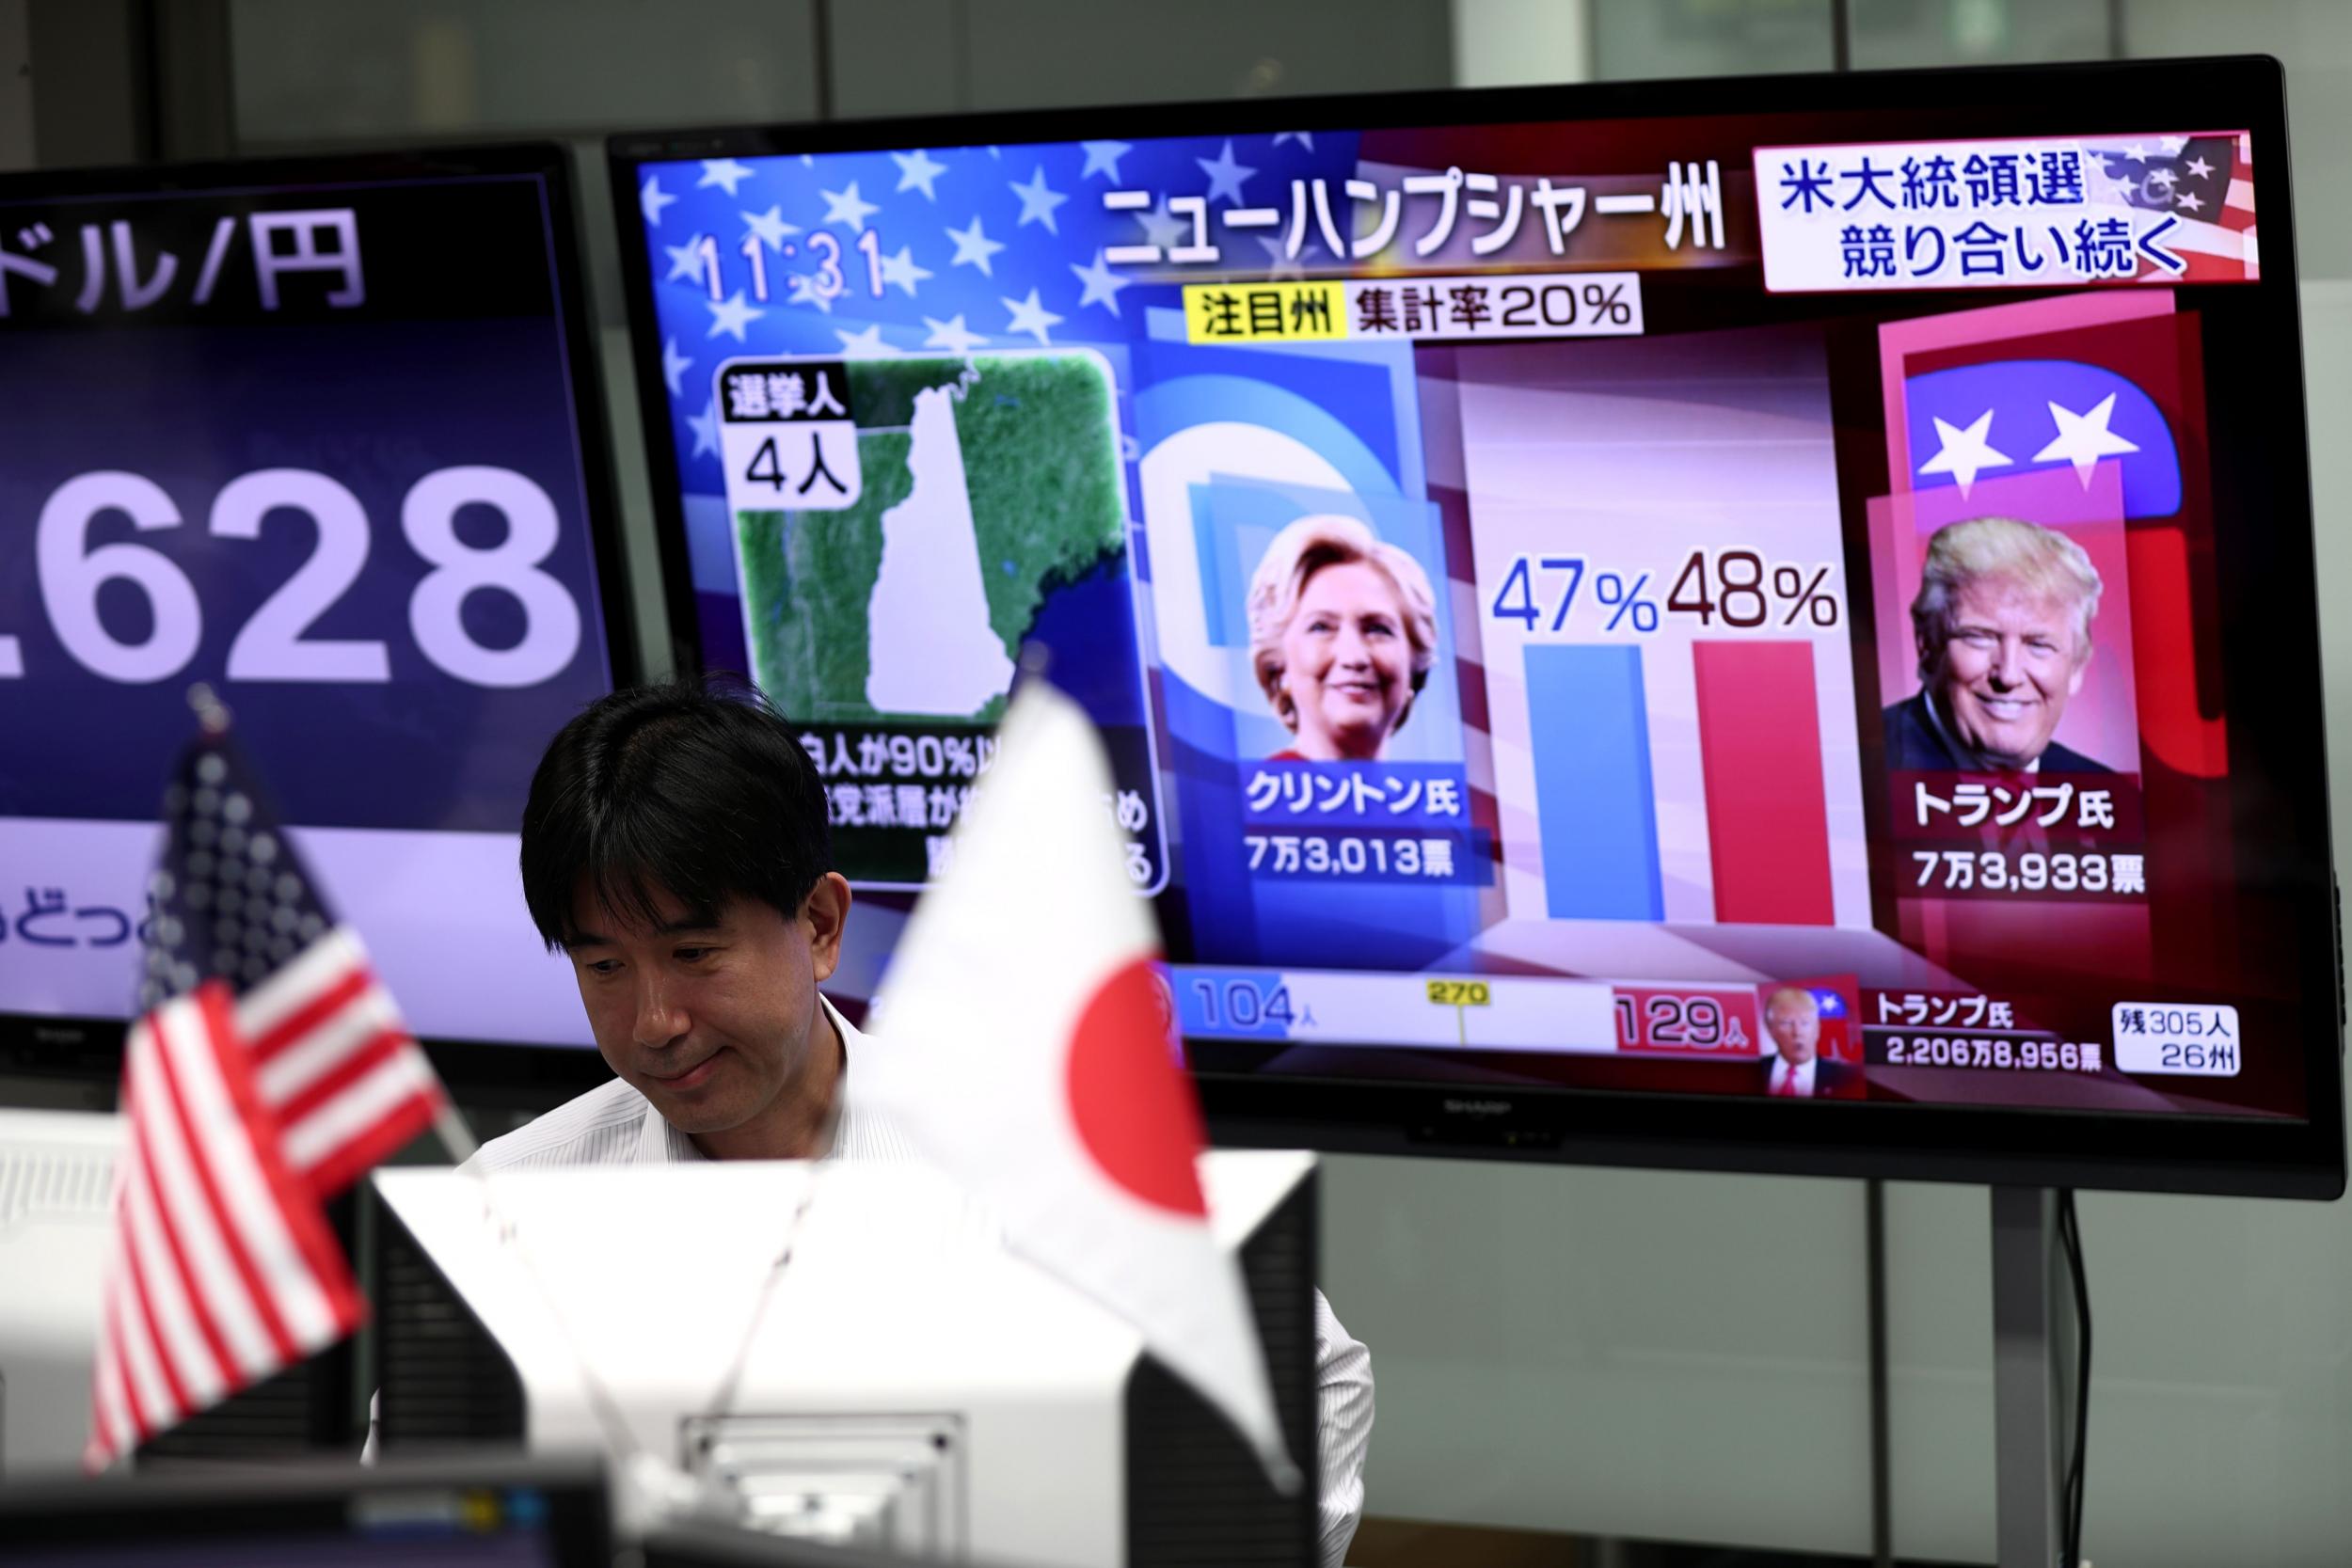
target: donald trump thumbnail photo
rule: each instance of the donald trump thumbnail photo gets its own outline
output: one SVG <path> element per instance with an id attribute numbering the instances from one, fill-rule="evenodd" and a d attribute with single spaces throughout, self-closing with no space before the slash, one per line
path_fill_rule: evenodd
<path id="1" fill-rule="evenodd" d="M 1820 1002 L 1809 989 L 1796 985 L 1784 985 L 1774 990 L 1766 1000 L 1763 1016 L 1766 1034 L 1774 1048 L 1762 1063 L 1764 1092 L 1775 1098 L 1847 1098 L 1858 1096 L 1864 1085 L 1858 1069 L 1848 1064 L 1820 1057 L 1819 1051 L 1822 1027 Z"/>

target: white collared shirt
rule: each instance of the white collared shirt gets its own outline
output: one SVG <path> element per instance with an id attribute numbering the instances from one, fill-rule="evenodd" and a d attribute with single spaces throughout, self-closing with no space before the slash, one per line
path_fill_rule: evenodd
<path id="1" fill-rule="evenodd" d="M 1787 1086 L 1792 1074 L 1797 1085 L 1793 1092 L 1798 1098 L 1814 1096 L 1819 1057 L 1810 1058 L 1803 1064 L 1792 1069 L 1785 1056 L 1775 1054 L 1768 1086 L 1771 1094 L 1788 1093 Z"/>
<path id="2" fill-rule="evenodd" d="M 688 1136 L 668 1123 L 646 1098 L 618 1077 L 482 1146 L 464 1168 L 483 1170 L 553 1168 L 598 1164 L 659 1164 L 686 1163 L 705 1158 Z M 1347 1334 L 1319 1290 L 1315 1291 L 1320 1556 L 1323 1568 L 1340 1568 L 1361 1516 L 1364 1497 L 1362 1476 L 1374 1418 L 1374 1386 L 1367 1347 Z M 881 1048 L 851 1024 L 820 994 L 819 1001 L 841 1038 L 845 1059 L 832 1147 L 820 1159 L 900 1161 L 917 1159 L 915 1148 L 886 1112 L 861 1100 L 851 1064 L 866 1050 Z"/>
<path id="3" fill-rule="evenodd" d="M 551 1168 L 600 1164 L 656 1164 L 687 1163 L 706 1158 L 688 1136 L 666 1121 L 644 1096 L 618 1077 L 549 1111 L 520 1129 L 485 1144 L 464 1168 L 488 1170 Z M 876 1106 L 861 1105 L 848 1071 L 850 1058 L 867 1047 L 868 1039 L 820 995 L 820 1005 L 841 1037 L 845 1067 L 832 1144 L 821 1159 L 903 1161 L 917 1157 L 901 1129 Z"/>

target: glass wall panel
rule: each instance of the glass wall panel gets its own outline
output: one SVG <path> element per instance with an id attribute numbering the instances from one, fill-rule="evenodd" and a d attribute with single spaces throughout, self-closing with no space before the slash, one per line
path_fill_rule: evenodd
<path id="1" fill-rule="evenodd" d="M 2111 55 L 2112 8 L 2107 0 L 1851 0 L 1851 64 L 1857 70 L 2095 59 Z"/>
<path id="2" fill-rule="evenodd" d="M 564 0 L 380 0 L 366 6 L 321 6 L 299 0 L 232 0 L 230 8 L 237 135 L 246 146 L 426 135 L 548 134 L 700 121 L 800 119 L 814 114 L 817 97 L 809 0 L 698 0 L 660 6 L 567 3 Z"/>
<path id="3" fill-rule="evenodd" d="M 1831 0 L 1593 0 L 1593 69 L 1597 80 L 1658 79 L 1719 75 L 1783 73 L 1831 70 L 1836 59 Z"/>

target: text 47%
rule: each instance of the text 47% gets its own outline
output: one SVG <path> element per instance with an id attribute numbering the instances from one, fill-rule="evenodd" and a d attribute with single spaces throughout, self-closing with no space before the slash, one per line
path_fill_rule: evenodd
<path id="1" fill-rule="evenodd" d="M 1695 618 L 1702 626 L 1744 630 L 1836 626 L 1842 618 L 1834 565 L 1767 562 L 1760 553 L 1750 549 L 1694 550 L 1682 562 L 1661 603 L 1656 596 L 1650 572 L 1592 571 L 1585 556 L 1517 556 L 1489 607 L 1493 620 L 1518 620 L 1529 634 L 1564 632 L 1589 578 L 1594 611 L 1603 619 L 1600 630 L 1613 633 L 1627 627 L 1643 636 L 1660 630 L 1664 613 Z"/>

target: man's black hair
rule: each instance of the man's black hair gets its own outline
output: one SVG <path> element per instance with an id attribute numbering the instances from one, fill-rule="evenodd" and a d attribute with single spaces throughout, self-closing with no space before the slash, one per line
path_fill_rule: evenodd
<path id="1" fill-rule="evenodd" d="M 793 920 L 819 877 L 833 868 L 825 792 L 812 764 L 786 722 L 755 689 L 735 680 L 718 678 L 629 688 L 601 698 L 576 717 L 553 738 L 533 777 L 522 821 L 520 864 L 526 900 L 535 927 L 552 950 L 579 935 L 573 918 L 575 894 L 584 879 L 599 906 L 626 925 L 659 925 L 655 894 L 663 889 L 683 904 L 695 923 L 710 922 L 732 897 L 755 898 Z"/>

